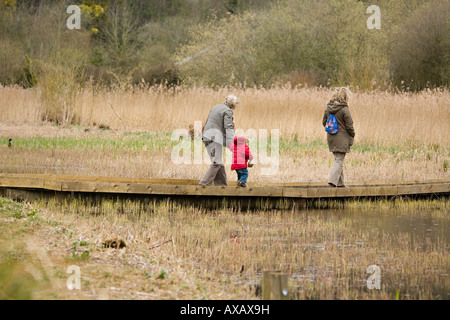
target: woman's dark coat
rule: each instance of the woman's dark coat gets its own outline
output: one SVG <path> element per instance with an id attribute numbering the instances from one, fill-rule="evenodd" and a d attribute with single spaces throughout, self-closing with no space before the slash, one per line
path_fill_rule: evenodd
<path id="1" fill-rule="evenodd" d="M 325 127 L 328 118 L 330 114 L 335 114 L 339 126 L 338 133 L 334 135 L 327 133 L 327 140 L 330 152 L 335 152 L 346 153 L 350 152 L 350 146 L 352 146 L 355 135 L 355 131 L 353 126 L 353 122 L 348 105 L 345 103 L 340 103 L 337 102 L 333 103 L 328 103 L 323 118 L 323 126 Z"/>

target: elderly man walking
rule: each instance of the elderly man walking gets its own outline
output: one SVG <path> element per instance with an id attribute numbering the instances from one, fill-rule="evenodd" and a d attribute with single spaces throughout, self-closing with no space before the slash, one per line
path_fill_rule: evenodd
<path id="1" fill-rule="evenodd" d="M 233 112 L 239 103 L 239 101 L 237 97 L 233 95 L 228 95 L 223 103 L 215 106 L 211 110 L 204 127 L 203 131 L 202 140 L 204 143 L 211 160 L 211 165 L 203 177 L 200 181 L 199 185 L 204 186 L 210 186 L 213 181 L 215 186 L 227 186 L 227 177 L 222 157 L 223 150 L 223 146 L 228 147 L 232 143 L 235 136 L 235 128 L 233 118 Z"/>

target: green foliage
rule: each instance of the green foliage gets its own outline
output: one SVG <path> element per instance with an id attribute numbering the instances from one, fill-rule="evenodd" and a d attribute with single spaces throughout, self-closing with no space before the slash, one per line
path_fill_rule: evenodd
<path id="1" fill-rule="evenodd" d="M 26 206 L 22 203 L 20 203 L 4 198 L 0 198 L 0 215 L 3 215 L 8 217 L 12 217 L 18 219 L 26 218 L 37 219 L 38 217 L 38 211 L 34 209 L 31 209 Z"/>
<path id="2" fill-rule="evenodd" d="M 90 243 L 84 240 L 78 240 L 74 242 L 72 246 L 72 254 L 71 259 L 76 260 L 85 260 L 89 258 L 90 257 L 90 253 L 89 250 L 84 250 L 83 252 L 79 253 L 76 251 L 78 247 L 82 247 L 90 245 L 88 244 Z"/>
<path id="3" fill-rule="evenodd" d="M 7 199 L 5 198 L 0 198 L 0 214 L 3 215 L 17 217 L 22 217 L 23 207 L 23 205 Z"/>
<path id="4" fill-rule="evenodd" d="M 79 246 L 88 246 L 89 244 L 90 243 L 84 240 L 77 240 L 79 241 L 75 241 L 73 244 L 73 249 L 75 249 Z"/>
<path id="5" fill-rule="evenodd" d="M 42 149 L 57 149 L 88 150 L 97 149 L 104 150 L 118 150 L 127 149 L 139 151 L 144 149 L 150 152 L 164 148 L 170 148 L 179 143 L 171 140 L 171 133 L 159 132 L 154 133 L 144 132 L 131 132 L 119 137 L 100 137 L 96 136 L 82 137 L 44 137 L 18 138 L 14 139 L 15 148 L 23 148 L 31 150 Z M 6 145 L 8 142 L 8 138 L 0 138 L 0 145 Z"/>
<path id="6" fill-rule="evenodd" d="M 144 274 L 145 278 L 149 279 L 153 277 L 153 274 L 147 271 L 144 271 Z"/>
<path id="7" fill-rule="evenodd" d="M 438 0 L 427 3 L 414 12 L 406 21 L 403 28 L 394 36 L 393 41 L 395 45 L 392 50 L 392 68 L 395 80 L 398 85 L 403 81 L 405 85 L 413 90 L 420 90 L 432 86 L 444 86 L 449 84 L 450 76 L 450 22 L 449 18 L 450 10 L 450 1 L 444 1 Z"/>
<path id="8" fill-rule="evenodd" d="M 82 260 L 86 260 L 90 258 L 90 252 L 87 250 L 84 251 L 79 254 L 73 250 L 72 255 L 72 256 L 66 258 L 69 260 L 78 261 Z"/>
<path id="9" fill-rule="evenodd" d="M 19 77 L 19 81 L 24 88 L 30 88 L 36 86 L 38 83 L 37 76 L 34 70 L 32 61 L 31 60 L 28 55 L 25 55 L 26 66 L 23 68 L 23 72 L 21 76 Z"/>
<path id="10" fill-rule="evenodd" d="M 264 75 L 259 72 L 256 64 L 255 53 L 255 48 L 252 44 L 251 30 L 256 26 L 257 17 L 252 14 L 248 14 L 241 18 L 233 16 L 217 21 L 214 18 L 204 25 L 200 25 L 192 29 L 191 36 L 193 40 L 190 44 L 183 46 L 180 50 L 177 58 L 179 67 L 182 75 L 186 81 L 201 82 L 207 85 L 239 84 L 243 85 L 245 81 L 253 83 L 257 82 L 259 77 Z"/>
<path id="11" fill-rule="evenodd" d="M 126 88 L 136 83 L 158 84 L 201 83 L 213 86 L 233 85 L 242 86 L 271 86 L 278 83 L 321 85 L 350 85 L 366 88 L 388 87 L 392 83 L 415 90 L 437 86 L 448 86 L 450 79 L 450 45 L 449 0 L 380 0 L 376 2 L 352 0 L 163 0 L 150 1 L 132 0 L 124 1 L 96 0 L 60 1 L 0 0 L 0 85 L 19 84 L 26 88 L 37 86 L 42 90 L 43 118 L 59 124 L 78 123 L 78 118 L 74 110 L 74 96 L 85 81 L 92 80 L 95 84 Z M 67 30 L 66 23 L 68 16 L 65 8 L 72 4 L 80 5 L 82 13 L 82 30 Z M 365 11 L 371 3 L 381 7 L 381 30 L 369 30 L 365 24 L 369 16 Z"/>
<path id="12" fill-rule="evenodd" d="M 97 19 L 101 18 L 104 14 L 105 12 L 105 8 L 100 5 L 97 4 L 92 1 L 88 1 L 84 0 L 82 5 L 79 6 L 82 11 L 93 19 Z"/>
<path id="13" fill-rule="evenodd" d="M 0 0 L 0 9 L 8 10 L 9 11 L 13 11 L 15 10 L 17 5 L 17 1 L 15 0 Z"/>
<path id="14" fill-rule="evenodd" d="M 210 85 L 257 85 L 269 86 L 278 81 L 301 79 L 308 79 L 313 85 L 326 84 L 330 82 L 361 82 L 367 78 L 372 78 L 377 75 L 372 66 L 366 68 L 362 74 L 358 58 L 364 57 L 366 62 L 373 62 L 368 29 L 365 24 L 366 20 L 364 4 L 356 4 L 353 0 L 339 1 L 287 1 L 276 2 L 270 9 L 262 12 L 249 12 L 242 15 L 211 21 L 207 24 L 198 26 L 192 30 L 192 41 L 179 50 L 177 57 L 183 79 L 190 79 Z"/>
<path id="15" fill-rule="evenodd" d="M 167 272 L 163 269 L 161 269 L 159 275 L 158 274 L 157 279 L 166 279 L 168 276 Z"/>
<path id="16" fill-rule="evenodd" d="M 211 85 L 257 85 L 270 86 L 277 82 L 289 81 L 293 84 L 305 82 L 312 85 L 352 85 L 367 89 L 388 85 L 392 79 L 409 78 L 419 84 L 413 89 L 422 89 L 427 82 L 431 86 L 448 86 L 448 62 L 450 56 L 446 40 L 450 34 L 447 30 L 449 9 L 448 1 L 408 1 L 404 0 L 380 1 L 382 25 L 381 30 L 370 30 L 366 25 L 368 3 L 351 0 L 316 1 L 298 0 L 276 1 L 272 7 L 257 14 L 249 11 L 241 15 L 211 21 L 192 29 L 191 41 L 180 48 L 176 56 L 183 80 Z"/>

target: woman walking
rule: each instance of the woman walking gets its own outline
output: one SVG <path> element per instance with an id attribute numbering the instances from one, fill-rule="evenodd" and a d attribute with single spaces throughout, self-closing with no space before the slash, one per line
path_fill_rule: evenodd
<path id="1" fill-rule="evenodd" d="M 337 122 L 337 131 L 327 131 L 327 140 L 329 148 L 329 151 L 333 153 L 335 161 L 330 174 L 328 182 L 329 187 L 335 188 L 338 187 L 345 187 L 343 169 L 345 154 L 350 152 L 350 148 L 353 144 L 355 133 L 353 122 L 348 105 L 349 91 L 347 88 L 337 88 L 327 105 L 323 118 L 323 126 L 326 127 L 335 119 L 329 119 L 330 115 L 334 115 Z"/>

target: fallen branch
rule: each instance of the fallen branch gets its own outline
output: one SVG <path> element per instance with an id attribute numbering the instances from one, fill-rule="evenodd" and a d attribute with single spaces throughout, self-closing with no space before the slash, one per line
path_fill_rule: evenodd
<path id="1" fill-rule="evenodd" d="M 152 246 L 147 250 L 151 250 L 153 249 L 161 246 L 167 243 L 172 242 L 173 244 L 173 238 L 170 239 L 159 244 L 157 244 Z"/>

